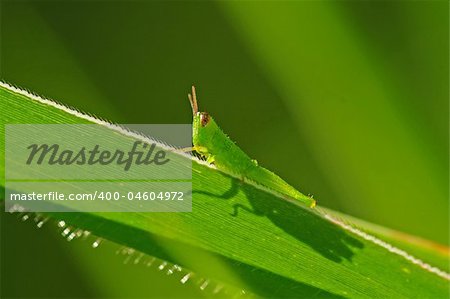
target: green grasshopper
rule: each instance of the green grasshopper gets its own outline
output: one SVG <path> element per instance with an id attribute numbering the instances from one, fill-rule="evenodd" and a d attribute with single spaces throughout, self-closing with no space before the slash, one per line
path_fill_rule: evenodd
<path id="1" fill-rule="evenodd" d="M 192 108 L 193 116 L 193 147 L 188 150 L 193 151 L 206 158 L 207 163 L 212 163 L 219 169 L 224 171 L 241 177 L 242 180 L 249 179 L 285 196 L 295 199 L 312 208 L 317 204 L 314 199 L 301 193 L 278 176 L 272 172 L 258 165 L 257 161 L 253 160 L 230 139 L 219 127 L 212 117 L 207 112 L 199 112 L 195 88 L 196 87 L 192 86 L 192 94 L 187 94 Z"/>

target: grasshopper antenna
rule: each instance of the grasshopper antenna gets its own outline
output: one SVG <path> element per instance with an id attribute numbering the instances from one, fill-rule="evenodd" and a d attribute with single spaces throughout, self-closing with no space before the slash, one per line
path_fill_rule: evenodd
<path id="1" fill-rule="evenodd" d="M 195 86 L 192 86 L 192 96 L 189 92 L 188 96 L 191 106 L 194 117 L 198 112 L 198 106 L 197 102 Z"/>

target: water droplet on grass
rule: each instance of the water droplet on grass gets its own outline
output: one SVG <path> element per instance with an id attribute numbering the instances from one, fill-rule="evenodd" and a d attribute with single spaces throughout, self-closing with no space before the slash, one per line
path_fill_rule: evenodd
<path id="1" fill-rule="evenodd" d="M 85 231 L 87 230 L 83 231 L 82 236 L 83 234 L 83 240 L 87 239 L 87 237 L 92 233 L 89 231 Z"/>
<path id="2" fill-rule="evenodd" d="M 25 208 L 17 204 L 15 204 L 8 209 L 8 210 L 10 213 L 23 212 L 25 211 Z"/>
<path id="3" fill-rule="evenodd" d="M 83 236 L 84 231 L 80 229 L 79 229 L 75 231 L 76 237 L 77 238 L 81 238 L 79 237 Z"/>
<path id="4" fill-rule="evenodd" d="M 184 284 L 189 280 L 192 273 L 189 273 L 184 276 L 183 277 L 180 281 L 183 285 Z"/>
<path id="5" fill-rule="evenodd" d="M 200 285 L 200 288 L 203 292 L 209 284 L 209 280 L 208 279 L 206 280 Z"/>
<path id="6" fill-rule="evenodd" d="M 102 241 L 102 239 L 98 239 L 92 243 L 92 247 L 94 248 L 98 248 L 100 244 Z"/>
<path id="7" fill-rule="evenodd" d="M 138 264 L 144 255 L 143 253 L 140 253 L 133 262 L 135 265 Z"/>
<path id="8" fill-rule="evenodd" d="M 63 230 L 61 234 L 64 238 L 65 237 L 70 233 L 70 228 L 67 228 Z"/>
<path id="9" fill-rule="evenodd" d="M 38 228 L 42 228 L 46 221 L 44 220 L 39 221 L 36 225 L 37 227 Z"/>
<path id="10" fill-rule="evenodd" d="M 165 261 L 161 263 L 158 267 L 159 270 L 163 270 L 167 265 L 167 261 L 166 263 Z"/>
<path id="11" fill-rule="evenodd" d="M 176 264 L 175 264 L 169 269 L 168 269 L 166 274 L 168 275 L 172 275 L 173 273 L 182 271 L 182 268 Z"/>
<path id="12" fill-rule="evenodd" d="M 69 241 L 69 242 L 73 240 L 75 238 L 76 234 L 77 233 L 73 232 L 67 237 L 67 241 Z"/>

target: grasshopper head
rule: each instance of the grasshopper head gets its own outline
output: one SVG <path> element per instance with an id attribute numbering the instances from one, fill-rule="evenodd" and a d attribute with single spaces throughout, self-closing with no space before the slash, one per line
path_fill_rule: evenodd
<path id="1" fill-rule="evenodd" d="M 214 121 L 212 117 L 206 112 L 198 112 L 198 105 L 196 97 L 195 87 L 192 85 L 192 94 L 188 94 L 189 101 L 190 101 L 193 113 L 193 142 L 194 146 L 199 146 L 208 148 L 211 141 L 211 137 L 217 128 L 217 126 Z"/>

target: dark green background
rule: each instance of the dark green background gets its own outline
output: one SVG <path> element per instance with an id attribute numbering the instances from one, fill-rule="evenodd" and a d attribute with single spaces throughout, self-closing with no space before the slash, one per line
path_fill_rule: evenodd
<path id="1" fill-rule="evenodd" d="M 118 123 L 190 123 L 192 117 L 186 95 L 192 83 L 197 85 L 201 110 L 210 111 L 225 132 L 253 157 L 305 193 L 313 194 L 320 204 L 378 224 L 447 244 L 449 232 L 448 171 L 448 1 L 384 1 L 374 2 L 340 1 L 239 2 L 173 1 L 1 1 L 1 79 Z M 82 277 L 97 253 L 64 245 L 49 232 L 38 237 L 34 230 L 16 227 L 15 220 L 6 215 L 3 219 L 9 246 L 30 247 L 30 260 L 22 266 L 1 262 L 7 268 L 6 295 L 21 295 L 24 289 L 11 287 L 14 277 L 21 275 L 25 266 L 49 275 L 64 271 L 70 278 L 59 283 L 67 291 L 65 283 L 77 283 L 81 287 L 72 296 L 112 295 L 104 290 L 108 280 L 98 281 L 91 288 L 88 281 L 77 282 Z M 45 251 L 63 246 L 61 259 L 79 259 L 64 266 L 55 258 L 32 253 L 33 246 Z M 141 284 L 137 287 L 125 280 L 118 284 L 125 294 L 127 286 L 138 294 L 158 294 L 155 290 Z M 185 294 L 162 277 L 157 289 L 166 295 L 169 289 L 176 295 Z M 114 265 L 105 275 L 113 277 L 119 266 Z M 46 268 L 32 262 L 45 257 Z M 108 264 L 120 263 L 120 259 L 112 255 Z M 36 287 L 48 288 L 45 283 L 35 283 Z"/>

